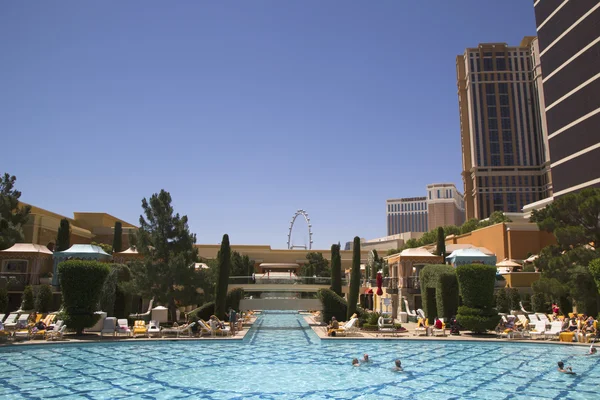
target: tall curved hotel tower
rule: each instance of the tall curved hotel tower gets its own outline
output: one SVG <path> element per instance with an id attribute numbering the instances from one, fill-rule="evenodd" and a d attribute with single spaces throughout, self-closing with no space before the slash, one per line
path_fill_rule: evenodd
<path id="1" fill-rule="evenodd" d="M 555 197 L 588 187 L 600 187 L 600 0 L 535 0 L 534 5 L 543 77 L 543 86 L 554 194 Z"/>

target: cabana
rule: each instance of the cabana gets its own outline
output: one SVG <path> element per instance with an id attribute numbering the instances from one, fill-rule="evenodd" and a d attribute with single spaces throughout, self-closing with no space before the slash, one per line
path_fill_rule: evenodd
<path id="1" fill-rule="evenodd" d="M 496 255 L 488 255 L 477 249 L 471 249 L 467 248 L 453 251 L 446 259 L 450 262 L 452 266 L 456 267 L 460 265 L 471 264 L 482 264 L 496 266 Z"/>
<path id="2" fill-rule="evenodd" d="M 139 260 L 143 259 L 145 257 L 137 251 L 136 247 L 132 246 L 126 250 L 113 254 L 113 258 L 115 263 L 125 264 L 128 262 Z"/>
<path id="3" fill-rule="evenodd" d="M 102 250 L 102 248 L 98 246 L 87 244 L 76 244 L 64 251 L 54 253 L 53 274 L 52 286 L 57 286 L 59 285 L 57 272 L 58 264 L 63 261 L 71 259 L 88 260 L 106 261 L 110 260 L 111 256 Z"/>
<path id="4" fill-rule="evenodd" d="M 7 249 L 0 252 L 1 276 L 6 278 L 7 280 L 13 277 L 19 283 L 23 286 L 39 284 L 39 277 L 41 272 L 50 272 L 52 267 L 52 257 L 53 253 L 45 246 L 37 244 L 27 243 L 18 243 Z"/>

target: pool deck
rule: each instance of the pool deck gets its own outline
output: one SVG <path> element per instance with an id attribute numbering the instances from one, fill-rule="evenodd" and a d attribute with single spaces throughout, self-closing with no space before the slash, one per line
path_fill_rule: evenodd
<path id="1" fill-rule="evenodd" d="M 327 336 L 327 327 L 318 321 L 317 322 L 311 314 L 304 314 L 304 319 L 321 340 L 402 340 L 455 341 L 490 342 L 516 342 L 538 344 L 572 345 L 577 346 L 589 347 L 591 343 L 570 342 L 562 342 L 555 340 L 520 338 L 511 339 L 505 338 L 499 338 L 494 334 L 490 334 L 474 336 L 470 331 L 462 331 L 460 335 L 450 335 L 448 329 L 445 336 L 430 336 L 420 335 L 418 336 L 414 334 L 417 324 L 413 322 L 401 324 L 407 331 L 395 333 L 382 333 L 375 331 L 371 332 L 362 330 L 346 336 L 339 336 L 333 337 Z"/>
<path id="2" fill-rule="evenodd" d="M 314 319 L 313 314 L 300 312 L 305 321 L 321 340 L 417 340 L 450 341 L 495 342 L 518 342 L 536 344 L 544 344 L 567 345 L 589 347 L 590 343 L 574 342 L 570 343 L 553 340 L 520 339 L 497 338 L 495 334 L 491 334 L 475 336 L 468 331 L 464 331 L 459 335 L 434 336 L 414 335 L 416 324 L 411 322 L 402 324 L 406 331 L 395 333 L 385 333 L 364 331 L 360 330 L 350 335 L 333 337 L 327 336 L 327 327 Z M 63 340 L 50 341 L 46 340 L 11 340 L 0 343 L 0 348 L 5 347 L 52 344 L 67 344 L 123 342 L 149 342 L 172 341 L 232 341 L 243 340 L 260 313 L 244 324 L 244 328 L 233 336 L 209 336 L 177 337 L 173 335 L 162 337 L 139 337 L 135 338 L 126 336 L 102 336 L 96 332 L 88 332 L 83 336 L 77 336 L 69 333 L 65 334 Z"/>

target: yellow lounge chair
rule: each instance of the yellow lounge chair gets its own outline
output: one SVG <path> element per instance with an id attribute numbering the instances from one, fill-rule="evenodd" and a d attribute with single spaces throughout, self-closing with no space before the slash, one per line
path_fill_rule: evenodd
<path id="1" fill-rule="evenodd" d="M 145 336 L 149 337 L 148 331 L 144 320 L 137 320 L 134 322 L 133 331 L 133 335 L 134 339 L 138 334 L 146 335 Z"/>
<path id="2" fill-rule="evenodd" d="M 55 318 L 56 318 L 56 314 L 49 314 L 42 320 L 45 326 L 47 327 L 53 323 Z M 38 330 L 34 332 L 32 332 L 32 339 L 38 338 L 42 339 L 45 338 L 46 332 L 46 330 Z"/>

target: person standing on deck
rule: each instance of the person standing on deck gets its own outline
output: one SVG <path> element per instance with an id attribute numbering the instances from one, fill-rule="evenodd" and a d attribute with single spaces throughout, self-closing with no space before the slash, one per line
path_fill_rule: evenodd
<path id="1" fill-rule="evenodd" d="M 231 335 L 235 337 L 236 329 L 237 314 L 233 308 L 231 307 L 229 307 L 229 311 L 228 312 L 229 316 L 229 320 Z"/>

